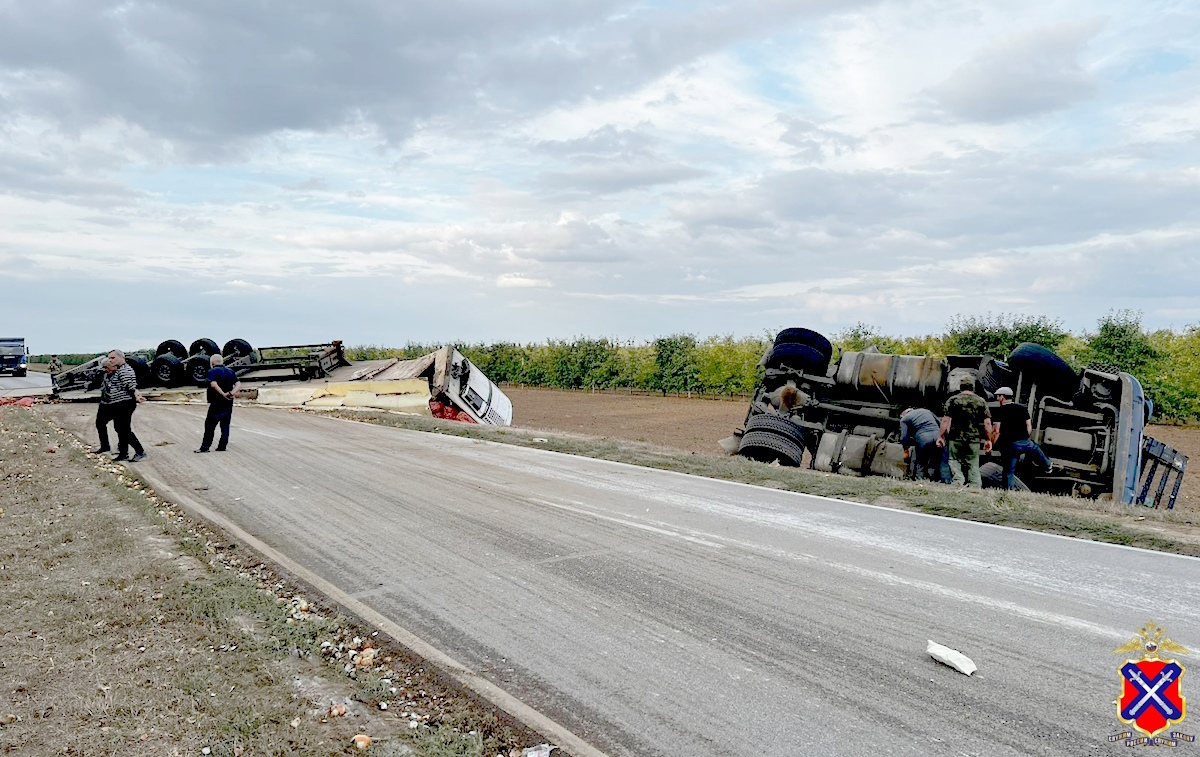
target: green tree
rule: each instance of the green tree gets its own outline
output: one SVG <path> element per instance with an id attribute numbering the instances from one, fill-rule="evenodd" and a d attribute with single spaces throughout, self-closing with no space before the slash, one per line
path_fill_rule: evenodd
<path id="1" fill-rule="evenodd" d="M 1044 316 L 1032 316 L 1009 314 L 993 315 L 989 313 L 985 316 L 971 316 L 957 315 L 952 318 L 947 327 L 947 337 L 953 353 L 967 355 L 989 355 L 1003 359 L 1018 345 L 1024 342 L 1033 342 L 1054 351 L 1070 335 L 1064 330 L 1060 321 Z"/>
<path id="2" fill-rule="evenodd" d="M 682 392 L 695 390 L 697 386 L 697 340 L 693 334 L 677 334 L 667 337 L 658 338 L 654 341 L 655 363 L 654 379 L 652 388 L 662 392 Z"/>
<path id="3" fill-rule="evenodd" d="M 1161 356 L 1141 324 L 1142 314 L 1138 311 L 1116 309 L 1099 320 L 1097 333 L 1089 335 L 1084 355 L 1086 362 L 1109 364 L 1136 376 L 1142 376 L 1155 366 Z"/>

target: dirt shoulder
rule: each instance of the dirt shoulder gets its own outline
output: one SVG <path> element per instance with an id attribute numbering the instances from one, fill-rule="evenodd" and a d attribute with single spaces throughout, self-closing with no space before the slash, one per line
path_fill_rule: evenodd
<path id="1" fill-rule="evenodd" d="M 353 754 L 356 734 L 372 736 L 371 754 L 456 755 L 518 754 L 536 738 L 449 686 L 436 672 L 375 632 L 338 613 L 241 547 L 196 521 L 144 485 L 134 471 L 87 452 L 85 445 L 30 409 L 0 407 L 0 604 L 6 616 L 0 636 L 0 751 L 26 754 L 163 755 Z"/>

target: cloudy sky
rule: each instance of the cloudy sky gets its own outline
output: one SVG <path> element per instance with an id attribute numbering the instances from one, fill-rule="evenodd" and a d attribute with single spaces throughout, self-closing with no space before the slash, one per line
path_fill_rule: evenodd
<path id="1" fill-rule="evenodd" d="M 1200 5 L 1191 0 L 646 0 L 442 0 L 438 2 L 274 0 L 0 0 L 0 331 L 27 335 L 35 352 L 141 347 L 166 339 L 243 337 L 262 345 L 328 340 L 396 345 L 409 341 L 538 341 L 584 335 L 640 340 L 677 332 L 745 335 L 796 324 L 833 332 L 863 320 L 895 335 L 939 331 L 953 314 L 1042 313 L 1083 331 L 1111 308 L 1141 309 L 1150 327 L 1200 323 L 1200 38 Z"/>

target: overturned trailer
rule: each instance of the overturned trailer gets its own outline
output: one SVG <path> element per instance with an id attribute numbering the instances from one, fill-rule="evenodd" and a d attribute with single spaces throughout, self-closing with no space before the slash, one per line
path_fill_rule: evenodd
<path id="1" fill-rule="evenodd" d="M 1033 436 L 1055 465 L 1050 474 L 1029 465 L 1017 468 L 1022 481 L 1033 491 L 1110 498 L 1123 503 L 1174 507 L 1188 457 L 1144 433 L 1153 409 L 1136 377 L 1109 366 L 1093 366 L 1077 372 L 1051 351 L 1032 343 L 1021 344 L 1003 361 L 987 355 L 954 355 L 943 358 L 887 354 L 869 351 L 843 351 L 835 362 L 833 345 L 822 334 L 801 327 L 782 330 L 761 360 L 762 380 L 754 393 L 743 427 L 720 444 L 726 452 L 781 465 L 799 466 L 806 451 L 813 469 L 844 474 L 904 477 L 910 472 L 900 441 L 900 414 L 907 408 L 928 408 L 940 417 L 945 402 L 966 376 L 974 382 L 976 392 L 994 404 L 996 390 L 1005 385 L 1014 389 L 1014 401 L 1026 407 L 1033 423 Z M 980 462 L 1001 462 L 997 453 L 989 453 Z"/>

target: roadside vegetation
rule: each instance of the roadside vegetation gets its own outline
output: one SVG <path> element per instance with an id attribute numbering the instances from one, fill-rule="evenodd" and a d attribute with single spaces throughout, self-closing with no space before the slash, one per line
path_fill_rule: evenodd
<path id="1" fill-rule="evenodd" d="M 540 740 L 450 687 L 423 662 L 328 607 L 246 551 L 155 494 L 129 470 L 88 452 L 80 441 L 28 409 L 0 407 L 0 607 L 5 612 L 0 645 L 0 752 L 25 754 L 122 755 L 411 755 L 415 757 L 486 757 L 515 754 Z M 368 753 L 357 750 L 352 739 L 361 733 L 373 739 Z"/>
<path id="2" fill-rule="evenodd" d="M 699 454 L 639 442 L 559 432 L 486 426 L 373 410 L 338 409 L 318 412 L 343 418 L 393 427 L 493 441 L 767 487 L 925 513 L 1180 554 L 1200 556 L 1200 514 L 1194 511 L 1133 508 L 1109 502 L 1000 490 L 964 490 L 951 486 L 873 476 L 861 478 L 797 468 L 767 465 L 735 456 Z"/>
<path id="3" fill-rule="evenodd" d="M 1200 325 L 1174 330 L 1146 331 L 1136 311 L 1114 311 L 1101 318 L 1094 333 L 1072 334 L 1063 329 L 1060 322 L 1041 316 L 998 315 L 953 317 L 943 333 L 911 337 L 892 337 L 865 323 L 830 336 L 839 350 L 859 350 L 873 346 L 884 352 L 936 356 L 952 354 L 988 354 L 1002 359 L 1021 342 L 1035 342 L 1057 352 L 1077 369 L 1094 364 L 1113 365 L 1138 377 L 1155 403 L 1158 422 L 1200 423 Z M 567 389 L 628 389 L 653 392 L 729 396 L 752 394 L 759 381 L 759 361 L 775 335 L 773 331 L 748 337 L 675 334 L 639 344 L 612 339 L 583 337 L 526 344 L 507 343 L 460 343 L 460 349 L 496 383 Z M 402 347 L 358 346 L 346 350 L 350 360 L 418 357 L 441 345 L 410 343 Z"/>

